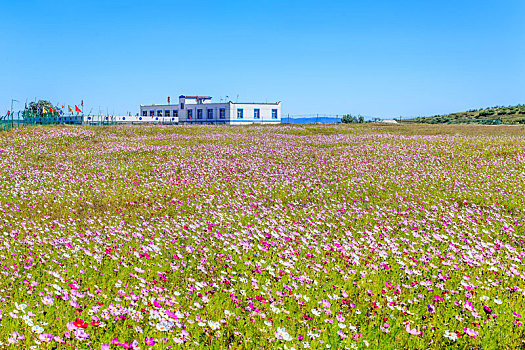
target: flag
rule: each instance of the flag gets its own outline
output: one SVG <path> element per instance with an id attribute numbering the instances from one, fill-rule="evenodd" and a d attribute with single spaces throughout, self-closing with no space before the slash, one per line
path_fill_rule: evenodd
<path id="1" fill-rule="evenodd" d="M 12 111 L 8 111 L 7 114 L 7 116 L 9 116 L 11 112 Z"/>
<path id="2" fill-rule="evenodd" d="M 50 113 L 54 113 L 56 111 L 54 109 L 50 107 L 49 111 Z"/>
<path id="3" fill-rule="evenodd" d="M 63 104 L 61 108 L 62 108 L 63 110 L 64 106 Z"/>
<path id="4" fill-rule="evenodd" d="M 84 104 L 83 100 L 81 100 L 81 101 L 81 105 L 83 108 Z"/>
<path id="5" fill-rule="evenodd" d="M 73 111 L 71 107 L 71 106 L 68 105 L 68 109 L 69 113 L 73 113 Z"/>
<path id="6" fill-rule="evenodd" d="M 44 114 L 48 112 L 46 111 L 45 107 L 42 108 L 42 113 L 44 113 Z"/>
<path id="7" fill-rule="evenodd" d="M 79 107 L 75 105 L 75 111 L 78 112 L 82 112 L 80 108 L 77 108 Z"/>

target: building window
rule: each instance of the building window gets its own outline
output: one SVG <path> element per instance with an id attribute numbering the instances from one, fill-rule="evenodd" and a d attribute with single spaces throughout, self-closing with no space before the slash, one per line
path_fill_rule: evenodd
<path id="1" fill-rule="evenodd" d="M 203 117 L 203 111 L 202 109 L 198 109 L 197 112 L 197 119 L 202 119 Z"/>
<path id="2" fill-rule="evenodd" d="M 162 110 L 157 110 L 157 116 L 162 116 Z"/>
<path id="3" fill-rule="evenodd" d="M 219 111 L 219 115 L 220 119 L 225 119 L 225 109 L 223 108 L 222 107 Z"/>
<path id="4" fill-rule="evenodd" d="M 147 116 L 147 111 L 145 110 L 143 111 L 142 112 L 142 116 Z"/>
<path id="5" fill-rule="evenodd" d="M 243 109 L 239 108 L 237 110 L 237 119 L 243 119 Z"/>
<path id="6" fill-rule="evenodd" d="M 254 109 L 254 119 L 260 119 L 260 109 Z"/>
<path id="7" fill-rule="evenodd" d="M 207 118 L 209 119 L 213 119 L 213 109 L 208 109 L 207 112 Z"/>
<path id="8" fill-rule="evenodd" d="M 173 110 L 173 115 L 174 117 L 178 117 L 178 111 L 177 110 Z"/>
<path id="9" fill-rule="evenodd" d="M 272 119 L 277 119 L 278 117 L 278 110 L 276 109 L 272 109 Z"/>
<path id="10" fill-rule="evenodd" d="M 150 116 L 152 116 L 152 118 L 155 114 L 156 113 L 152 110 L 150 110 Z"/>
<path id="11" fill-rule="evenodd" d="M 192 119 L 192 110 L 190 109 L 191 110 L 187 110 L 187 117 L 188 119 Z"/>
<path id="12" fill-rule="evenodd" d="M 184 103 L 181 103 L 180 105 L 180 109 L 183 110 L 184 108 Z"/>
<path id="13" fill-rule="evenodd" d="M 165 115 L 166 117 L 170 117 L 170 110 L 165 110 Z"/>

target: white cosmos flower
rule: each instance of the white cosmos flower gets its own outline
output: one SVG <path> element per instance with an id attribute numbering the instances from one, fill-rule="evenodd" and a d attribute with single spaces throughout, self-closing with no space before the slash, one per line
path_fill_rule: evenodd
<path id="1" fill-rule="evenodd" d="M 212 330 L 215 330 L 219 328 L 220 327 L 220 323 L 215 321 L 208 321 L 208 324 Z"/>
<path id="2" fill-rule="evenodd" d="M 503 301 L 501 299 L 497 298 L 496 299 L 495 297 L 494 302 L 499 305 L 503 303 Z"/>
<path id="3" fill-rule="evenodd" d="M 15 304 L 15 308 L 20 311 L 24 311 L 27 307 L 27 305 L 25 304 L 18 304 L 16 301 Z"/>
<path id="4" fill-rule="evenodd" d="M 156 324 L 156 326 L 157 330 L 162 331 L 169 331 L 173 324 L 169 322 L 164 321 Z"/>
<path id="5" fill-rule="evenodd" d="M 31 330 L 36 333 L 39 334 L 41 334 L 44 330 L 43 328 L 37 325 L 33 325 L 35 326 L 32 326 Z"/>
<path id="6" fill-rule="evenodd" d="M 342 323 L 340 323 L 338 324 L 339 328 L 343 329 L 346 328 L 346 325 Z"/>
<path id="7" fill-rule="evenodd" d="M 316 316 L 320 316 L 320 312 L 315 309 L 311 309 L 312 314 L 314 314 Z"/>
<path id="8" fill-rule="evenodd" d="M 279 327 L 275 333 L 276 338 L 281 339 L 283 339 L 287 341 L 291 341 L 292 339 L 292 338 L 286 331 L 284 327 Z"/>
<path id="9" fill-rule="evenodd" d="M 456 333 L 452 332 L 451 332 L 448 330 L 446 330 L 444 334 L 445 337 L 453 341 L 456 341 L 457 339 L 458 338 Z"/>

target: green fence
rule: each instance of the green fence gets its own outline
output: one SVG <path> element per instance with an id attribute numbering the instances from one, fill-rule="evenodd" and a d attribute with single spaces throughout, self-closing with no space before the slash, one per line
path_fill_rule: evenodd
<path id="1" fill-rule="evenodd" d="M 38 125 L 55 125 L 59 124 L 82 125 L 83 120 L 83 116 L 63 116 L 56 113 L 53 114 L 49 113 L 45 114 L 39 113 L 39 114 L 26 111 L 21 111 L 2 116 L 0 116 L 0 131 L 6 131 L 15 128 Z M 112 121 L 108 122 L 92 123 L 95 125 L 111 125 Z"/>

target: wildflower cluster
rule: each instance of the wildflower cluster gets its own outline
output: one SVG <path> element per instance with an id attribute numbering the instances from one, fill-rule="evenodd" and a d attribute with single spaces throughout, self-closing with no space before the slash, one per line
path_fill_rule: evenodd
<path id="1" fill-rule="evenodd" d="M 525 140 L 519 137 L 401 135 L 369 127 L 343 125 L 320 127 L 283 126 L 246 128 L 119 126 L 103 129 L 80 127 L 29 128 L 0 134 L 0 346 L 16 348 L 170 349 L 189 348 L 385 348 L 516 348 L 523 346 L 524 260 Z"/>

